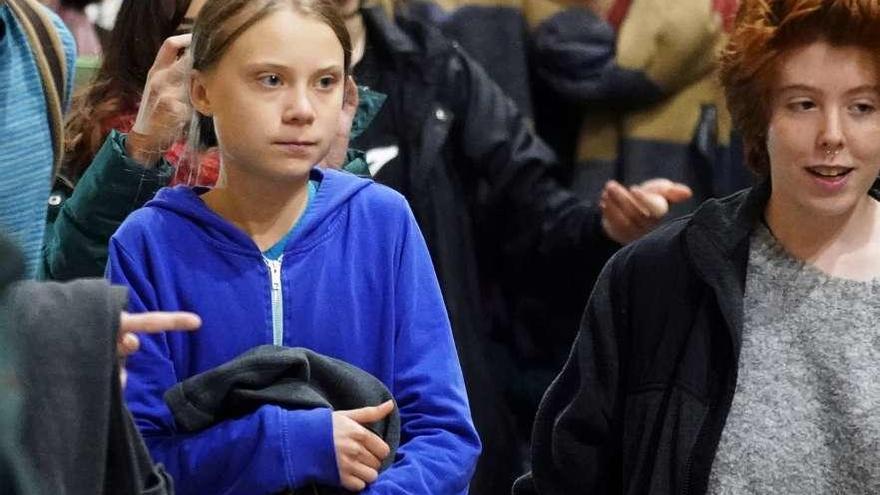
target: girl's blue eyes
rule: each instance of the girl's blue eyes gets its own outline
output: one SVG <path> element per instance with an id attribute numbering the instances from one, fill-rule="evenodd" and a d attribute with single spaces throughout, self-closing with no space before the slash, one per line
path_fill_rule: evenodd
<path id="1" fill-rule="evenodd" d="M 268 75 L 260 78 L 260 82 L 269 87 L 277 87 L 282 83 L 281 78 L 277 75 Z"/>
<path id="2" fill-rule="evenodd" d="M 260 83 L 267 87 L 274 88 L 282 85 L 283 81 L 279 75 L 271 74 L 259 78 Z M 338 79 L 334 76 L 324 76 L 317 80 L 317 87 L 321 89 L 329 89 L 335 86 Z"/>
<path id="3" fill-rule="evenodd" d="M 336 81 L 336 78 L 329 76 L 321 77 L 318 82 L 318 86 L 323 89 L 327 89 L 332 88 Z"/>

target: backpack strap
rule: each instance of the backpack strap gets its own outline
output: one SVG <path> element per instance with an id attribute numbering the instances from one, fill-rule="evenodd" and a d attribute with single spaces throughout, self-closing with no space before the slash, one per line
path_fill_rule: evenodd
<path id="1" fill-rule="evenodd" d="M 44 7 L 35 0 L 5 0 L 26 34 L 42 80 L 48 113 L 49 126 L 52 136 L 54 158 L 53 177 L 58 173 L 63 157 L 63 131 L 64 127 L 63 106 L 65 98 L 68 69 L 64 49 L 59 35 Z"/>

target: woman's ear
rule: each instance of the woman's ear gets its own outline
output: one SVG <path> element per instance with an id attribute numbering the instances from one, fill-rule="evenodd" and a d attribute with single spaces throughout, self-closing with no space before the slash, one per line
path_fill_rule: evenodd
<path id="1" fill-rule="evenodd" d="M 352 76 L 346 76 L 343 98 L 343 109 L 353 108 L 356 110 L 359 103 L 359 95 L 357 86 Z"/>
<path id="2" fill-rule="evenodd" d="M 190 82 L 190 98 L 193 108 L 202 115 L 209 117 L 213 115 L 213 112 L 204 74 L 194 70 Z"/>

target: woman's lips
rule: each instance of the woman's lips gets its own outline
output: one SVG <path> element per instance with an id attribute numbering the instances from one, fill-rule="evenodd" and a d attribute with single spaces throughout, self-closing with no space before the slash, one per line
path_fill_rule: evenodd
<path id="1" fill-rule="evenodd" d="M 854 169 L 850 167 L 821 165 L 808 167 L 805 169 L 814 182 L 823 192 L 831 194 L 841 191 L 845 186 L 851 173 Z"/>

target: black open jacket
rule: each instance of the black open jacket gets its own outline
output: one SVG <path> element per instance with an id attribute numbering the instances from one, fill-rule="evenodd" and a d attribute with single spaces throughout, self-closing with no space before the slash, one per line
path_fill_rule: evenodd
<path id="1" fill-rule="evenodd" d="M 542 401 L 534 427 L 532 451 L 533 472 L 516 483 L 514 494 L 539 493 L 543 495 L 575 493 L 620 494 L 705 494 L 710 471 L 735 388 L 743 322 L 743 302 L 750 233 L 762 216 L 771 188 L 766 183 L 724 199 L 709 201 L 691 216 L 680 219 L 620 251 L 606 266 L 593 292 L 569 361 Z"/>

